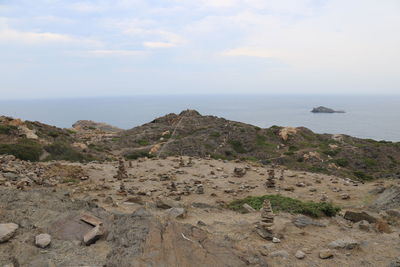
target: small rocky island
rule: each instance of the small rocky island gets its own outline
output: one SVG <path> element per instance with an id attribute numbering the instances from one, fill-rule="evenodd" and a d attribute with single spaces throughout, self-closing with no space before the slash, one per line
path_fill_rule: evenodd
<path id="1" fill-rule="evenodd" d="M 312 113 L 345 113 L 345 111 L 337 111 L 330 108 L 329 108 L 322 106 L 318 106 L 320 107 L 313 108 Z"/>

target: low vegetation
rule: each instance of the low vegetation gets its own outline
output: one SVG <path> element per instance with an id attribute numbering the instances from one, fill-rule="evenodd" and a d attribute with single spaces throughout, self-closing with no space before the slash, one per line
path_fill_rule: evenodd
<path id="1" fill-rule="evenodd" d="M 5 134 L 7 135 L 18 129 L 16 126 L 8 125 L 0 125 L 0 134 Z"/>
<path id="2" fill-rule="evenodd" d="M 262 206 L 264 200 L 268 199 L 271 203 L 274 212 L 288 212 L 294 214 L 302 214 L 317 218 L 324 216 L 328 216 L 331 217 L 336 215 L 340 210 L 340 208 L 333 205 L 334 204 L 323 202 L 316 203 L 314 202 L 305 202 L 295 199 L 278 195 L 263 195 L 265 196 L 253 197 L 248 197 L 231 202 L 228 206 L 230 209 L 241 212 L 244 212 L 243 205 L 246 203 L 258 211 Z"/>
<path id="3" fill-rule="evenodd" d="M 55 142 L 55 143 L 45 146 L 44 148 L 50 155 L 45 159 L 48 160 L 64 160 L 74 162 L 83 162 L 92 160 L 94 159 L 90 156 L 86 155 L 77 151 L 72 147 L 69 144 L 60 142 Z"/>
<path id="4" fill-rule="evenodd" d="M 27 139 L 21 139 L 18 143 L 12 144 L 0 144 L 0 154 L 6 154 L 13 155 L 17 158 L 22 160 L 33 161 L 39 161 L 41 155 L 43 151 L 42 146 L 34 141 Z"/>

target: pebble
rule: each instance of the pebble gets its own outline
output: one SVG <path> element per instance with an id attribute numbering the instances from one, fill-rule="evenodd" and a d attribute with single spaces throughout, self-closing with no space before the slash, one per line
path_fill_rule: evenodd
<path id="1" fill-rule="evenodd" d="M 50 245 L 51 241 L 51 236 L 48 234 L 40 234 L 35 237 L 35 244 L 36 246 L 41 248 L 45 248 Z"/>
<path id="2" fill-rule="evenodd" d="M 299 250 L 298 250 L 295 255 L 296 258 L 299 259 L 304 259 L 306 255 L 303 251 Z"/>

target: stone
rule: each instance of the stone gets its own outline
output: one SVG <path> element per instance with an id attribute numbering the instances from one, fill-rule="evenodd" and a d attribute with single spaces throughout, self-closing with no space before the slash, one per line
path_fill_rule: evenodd
<path id="1" fill-rule="evenodd" d="M 90 245 L 95 243 L 96 241 L 102 237 L 103 233 L 102 227 L 103 226 L 99 225 L 93 228 L 88 232 L 84 235 L 83 240 L 83 241 L 86 246 L 90 246 Z"/>
<path id="2" fill-rule="evenodd" d="M 324 249 L 319 251 L 319 256 L 321 259 L 325 259 L 332 258 L 334 256 L 333 252 L 329 249 Z"/>
<path id="3" fill-rule="evenodd" d="M 342 238 L 344 239 L 339 239 L 332 242 L 328 244 L 328 247 L 334 249 L 346 249 L 350 250 L 356 248 L 360 246 L 360 243 L 357 241 L 353 239 L 349 238 Z"/>
<path id="4" fill-rule="evenodd" d="M 202 184 L 198 184 L 196 187 L 195 193 L 196 192 L 198 194 L 204 194 L 204 188 Z"/>
<path id="5" fill-rule="evenodd" d="M 287 258 L 289 257 L 289 253 L 285 250 L 278 250 L 280 251 L 275 251 L 270 253 L 271 258 L 272 257 L 276 257 Z"/>
<path id="6" fill-rule="evenodd" d="M 301 228 L 308 226 L 315 226 L 322 227 L 326 227 L 326 225 L 310 218 L 306 216 L 302 215 L 300 216 L 295 217 L 292 221 L 293 224 L 298 227 Z"/>
<path id="7" fill-rule="evenodd" d="M 35 245 L 40 248 L 45 248 L 49 246 L 51 242 L 51 236 L 48 234 L 40 234 L 35 237 Z"/>
<path id="8" fill-rule="evenodd" d="M 249 213 L 256 212 L 256 210 L 248 204 L 246 203 L 241 206 Z"/>
<path id="9" fill-rule="evenodd" d="M 156 207 L 159 208 L 164 209 L 177 208 L 183 206 L 180 203 L 171 199 L 166 198 L 160 199 L 162 198 L 157 198 L 156 203 Z"/>
<path id="10" fill-rule="evenodd" d="M 19 227 L 17 224 L 13 223 L 8 223 L 4 224 L 0 224 L 0 243 L 6 242 L 7 241 L 13 237 L 16 231 Z"/>
<path id="11" fill-rule="evenodd" d="M 356 222 L 356 227 L 357 225 L 359 229 L 363 231 L 367 231 L 367 232 L 371 230 L 371 226 L 369 222 L 365 220 L 363 220 L 361 221 L 357 223 Z"/>
<path id="12" fill-rule="evenodd" d="M 236 167 L 234 169 L 234 176 L 239 177 L 243 177 L 246 173 L 246 169 L 242 168 Z"/>
<path id="13" fill-rule="evenodd" d="M 295 255 L 296 258 L 299 259 L 304 259 L 306 255 L 303 251 L 299 250 L 298 250 Z"/>
<path id="14" fill-rule="evenodd" d="M 275 243 L 280 243 L 281 241 L 281 240 L 275 237 L 273 237 L 272 242 Z"/>
<path id="15" fill-rule="evenodd" d="M 346 193 L 342 194 L 341 193 L 341 198 L 342 200 L 346 200 L 350 199 L 350 195 Z"/>
<path id="16" fill-rule="evenodd" d="M 365 211 L 361 212 L 346 211 L 344 218 L 353 222 L 358 222 L 364 220 L 368 221 L 370 223 L 375 223 L 378 221 L 377 219 L 366 212 Z"/>
<path id="17" fill-rule="evenodd" d="M 185 218 L 187 214 L 187 213 L 186 209 L 182 208 L 172 208 L 168 210 L 167 209 L 168 216 L 172 217 L 173 218 Z"/>

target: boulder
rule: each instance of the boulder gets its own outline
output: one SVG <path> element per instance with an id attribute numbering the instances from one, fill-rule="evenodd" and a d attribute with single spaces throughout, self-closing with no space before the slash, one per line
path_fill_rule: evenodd
<path id="1" fill-rule="evenodd" d="M 40 234 L 35 237 L 35 244 L 36 246 L 41 248 L 45 248 L 50 245 L 51 241 L 51 236 L 48 234 Z"/>
<path id="2" fill-rule="evenodd" d="M 369 222 L 365 220 L 363 220 L 361 221 L 357 223 L 356 224 L 356 228 L 357 226 L 360 230 L 364 231 L 368 231 L 367 232 L 371 230 L 371 226 Z"/>
<path id="3" fill-rule="evenodd" d="M 321 259 L 325 259 L 332 258 L 334 255 L 332 251 L 328 249 L 324 249 L 319 251 L 319 256 Z"/>
<path id="4" fill-rule="evenodd" d="M 349 238 L 342 238 L 344 239 L 339 239 L 332 242 L 328 244 L 328 247 L 334 249 L 348 249 L 350 250 L 359 247 L 360 243 L 357 241 L 353 239 Z"/>
<path id="5" fill-rule="evenodd" d="M 272 257 L 276 257 L 287 258 L 289 257 L 289 253 L 285 250 L 278 250 L 280 251 L 275 251 L 270 253 L 271 258 Z"/>
<path id="6" fill-rule="evenodd" d="M 377 222 L 377 218 L 376 218 L 372 216 L 366 212 L 365 211 L 361 212 L 346 211 L 344 218 L 353 222 L 358 222 L 364 220 L 370 223 L 374 223 Z"/>
<path id="7" fill-rule="evenodd" d="M 0 224 L 0 243 L 6 242 L 7 241 L 13 237 L 16 231 L 19 227 L 17 224 L 13 223 L 8 223 L 4 224 Z"/>
<path id="8" fill-rule="evenodd" d="M 176 218 L 185 218 L 187 214 L 187 213 L 186 209 L 182 208 L 172 208 L 168 210 L 167 209 L 167 213 L 169 217 Z"/>
<path id="9" fill-rule="evenodd" d="M 246 212 L 250 213 L 255 212 L 256 212 L 256 210 L 248 204 L 246 203 L 242 205 L 243 209 L 247 211 Z"/>
<path id="10" fill-rule="evenodd" d="M 156 200 L 156 204 L 157 208 L 164 209 L 168 209 L 176 207 L 181 207 L 182 205 L 178 202 L 175 201 L 171 199 L 165 198 L 159 198 Z"/>
<path id="11" fill-rule="evenodd" d="M 101 238 L 103 234 L 103 230 L 101 225 L 98 225 L 84 235 L 83 240 L 84 244 L 88 246 L 95 243 L 97 240 Z"/>
<path id="12" fill-rule="evenodd" d="M 372 205 L 372 207 L 378 210 L 384 210 L 391 209 L 400 208 L 400 187 L 398 186 L 393 185 L 393 186 L 386 188 L 374 202 Z"/>

